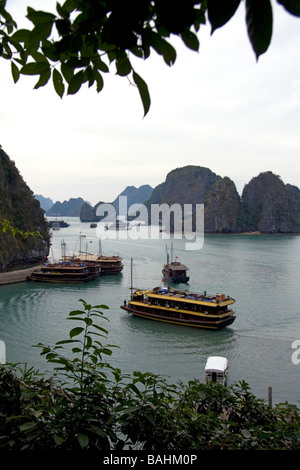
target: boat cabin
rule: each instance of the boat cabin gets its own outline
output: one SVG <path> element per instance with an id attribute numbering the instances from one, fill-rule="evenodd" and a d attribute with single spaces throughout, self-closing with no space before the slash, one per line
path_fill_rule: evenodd
<path id="1" fill-rule="evenodd" d="M 1 340 L 0 341 L 0 364 L 5 364 L 6 360 L 6 349 L 5 342 Z"/>
<path id="2" fill-rule="evenodd" d="M 228 360 L 224 357 L 218 356 L 212 356 L 207 359 L 207 360 L 205 368 L 205 381 L 208 382 L 210 381 L 222 384 L 222 385 L 226 385 L 226 376 L 228 364 Z"/>

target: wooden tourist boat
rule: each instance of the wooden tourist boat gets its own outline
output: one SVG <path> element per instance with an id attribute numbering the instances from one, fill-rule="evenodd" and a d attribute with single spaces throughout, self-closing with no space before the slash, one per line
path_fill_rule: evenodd
<path id="1" fill-rule="evenodd" d="M 101 273 L 101 268 L 94 263 L 90 264 L 86 262 L 85 263 L 77 262 L 69 262 L 47 263 L 45 264 L 37 270 L 32 272 L 31 275 L 27 277 L 28 280 L 44 282 L 61 283 L 84 283 L 96 279 Z"/>
<path id="2" fill-rule="evenodd" d="M 162 273 L 167 283 L 186 283 L 189 281 L 189 277 L 187 274 L 188 269 L 185 265 L 178 261 L 178 257 L 176 255 L 175 261 L 172 261 L 173 255 L 173 247 L 171 244 L 171 262 L 169 262 L 169 255 L 167 252 L 167 262 L 164 266 L 162 270 Z"/>
<path id="3" fill-rule="evenodd" d="M 79 239 L 80 243 L 79 246 L 79 250 L 78 254 L 74 254 L 70 256 L 63 255 L 63 259 L 73 262 L 84 263 L 88 262 L 90 265 L 94 264 L 100 267 L 101 271 L 101 275 L 112 274 L 118 274 L 122 271 L 124 266 L 122 257 L 115 255 L 106 256 L 102 255 L 101 240 L 99 240 L 99 254 L 93 254 L 88 252 L 86 246 L 86 251 L 82 251 L 81 246 L 81 238 L 86 237 L 82 234 L 80 234 Z"/>
<path id="4" fill-rule="evenodd" d="M 122 264 L 123 259 L 119 256 L 113 256 L 95 255 L 87 253 L 81 253 L 77 256 L 69 257 L 70 260 L 84 263 L 86 262 L 90 263 L 90 265 L 94 264 L 100 267 L 102 275 L 109 274 L 119 274 L 123 269 L 123 262 Z"/>
<path id="5" fill-rule="evenodd" d="M 157 287 L 152 290 L 134 290 L 129 301 L 125 300 L 121 308 L 135 316 L 152 320 L 180 325 L 217 330 L 230 325 L 235 321 L 235 312 L 229 308 L 236 300 L 224 294 L 208 295 L 205 293 L 201 294 L 164 287 Z"/>
<path id="6" fill-rule="evenodd" d="M 165 264 L 163 268 L 162 273 L 167 282 L 174 283 L 187 283 L 189 280 L 189 276 L 187 276 L 187 272 L 188 268 L 180 262 L 179 261 L 175 261 L 170 263 Z"/>

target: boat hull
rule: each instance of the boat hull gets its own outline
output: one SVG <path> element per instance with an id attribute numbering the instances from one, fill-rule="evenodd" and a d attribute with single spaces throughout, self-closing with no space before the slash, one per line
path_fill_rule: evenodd
<path id="1" fill-rule="evenodd" d="M 218 330 L 231 325 L 235 320 L 235 316 L 233 310 L 230 314 L 224 315 L 194 315 L 190 312 L 179 312 L 174 309 L 148 309 L 142 310 L 142 307 L 134 306 L 130 304 L 121 306 L 122 309 L 135 316 L 146 319 L 151 320 L 191 327 Z"/>

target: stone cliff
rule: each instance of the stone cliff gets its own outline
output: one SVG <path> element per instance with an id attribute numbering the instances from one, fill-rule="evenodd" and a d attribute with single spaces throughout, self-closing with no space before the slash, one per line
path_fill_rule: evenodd
<path id="1" fill-rule="evenodd" d="M 300 201 L 298 188 L 287 185 L 283 183 L 280 177 L 270 172 L 261 173 L 256 177 L 252 178 L 250 182 L 245 187 L 242 194 L 242 201 L 245 212 L 244 229 L 252 231 L 257 230 L 264 233 L 292 233 L 300 231 L 299 202 Z"/>
<path id="2" fill-rule="evenodd" d="M 35 263 L 39 263 L 49 252 L 49 243 L 50 237 L 47 222 L 44 215 L 44 211 L 40 207 L 39 201 L 35 199 L 33 194 L 22 178 L 13 161 L 11 161 L 7 154 L 0 147 L 0 272 L 23 268 Z M 40 231 L 41 237 L 30 235 L 35 231 Z"/>
<path id="3" fill-rule="evenodd" d="M 155 188 L 150 199 L 145 203 L 150 217 L 150 204 L 166 204 L 170 206 L 175 203 L 179 203 L 183 209 L 183 204 L 204 204 L 204 230 L 208 233 L 236 233 L 258 231 L 264 233 L 295 233 L 300 232 L 300 191 L 297 187 L 283 183 L 280 177 L 270 172 L 262 173 L 252 179 L 245 187 L 240 198 L 234 183 L 229 177 L 222 178 L 207 168 L 192 166 L 186 166 L 172 171 L 167 175 L 166 180 Z"/>

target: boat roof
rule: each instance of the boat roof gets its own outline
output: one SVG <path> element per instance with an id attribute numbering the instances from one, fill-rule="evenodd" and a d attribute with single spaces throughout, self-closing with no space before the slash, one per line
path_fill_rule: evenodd
<path id="1" fill-rule="evenodd" d="M 183 264 L 182 264 L 179 262 L 172 262 L 174 263 L 167 264 L 164 266 L 168 269 L 170 269 L 174 271 L 179 270 L 186 270 L 190 269 L 188 268 Z"/>
<path id="2" fill-rule="evenodd" d="M 169 299 L 183 301 L 187 303 L 191 303 L 200 302 L 201 304 L 205 304 L 213 306 L 224 306 L 229 305 L 235 303 L 235 300 L 232 298 L 227 296 L 227 298 L 221 301 L 217 301 L 216 295 L 199 294 L 187 291 L 182 291 L 175 289 L 169 289 L 166 287 L 162 288 L 155 288 L 152 290 L 138 290 L 139 293 L 143 293 L 149 297 L 156 298 L 164 299 L 169 298 Z"/>
<path id="3" fill-rule="evenodd" d="M 211 356 L 209 357 L 208 357 L 205 368 L 205 371 L 220 372 L 224 372 L 227 368 L 228 364 L 228 360 L 224 357 L 218 356 Z"/>

